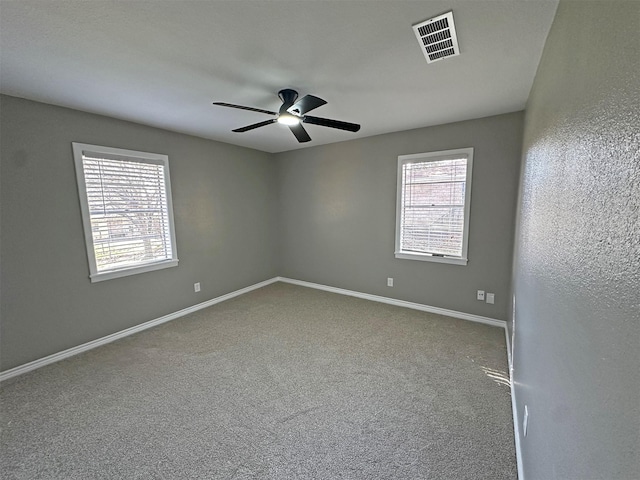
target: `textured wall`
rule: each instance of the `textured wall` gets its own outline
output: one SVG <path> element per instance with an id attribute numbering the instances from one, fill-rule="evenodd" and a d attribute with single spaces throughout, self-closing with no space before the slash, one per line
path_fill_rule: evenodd
<path id="1" fill-rule="evenodd" d="M 640 102 L 640 1 L 572 2 L 562 1 L 543 55 L 526 112 L 523 169 L 514 273 L 514 288 L 516 300 L 514 360 L 519 422 L 526 403 L 531 415 L 527 438 L 521 438 L 526 479 L 639 479 L 640 421 Z"/>
<path id="2" fill-rule="evenodd" d="M 3 370 L 60 351 L 181 309 L 277 275 L 277 185 L 274 161 L 269 154 L 58 107 L 2 96 L 1 101 L 1 268 L 1 356 Z M 90 284 L 71 145 L 72 141 L 169 154 L 179 266 L 172 268 Z M 193 293 L 193 283 L 200 281 L 203 288 L 199 294 Z"/>
<path id="3" fill-rule="evenodd" d="M 523 118 L 522 112 L 445 125 L 383 135 L 336 144 L 277 154 L 280 172 L 281 274 L 288 277 L 506 320 L 509 300 L 512 251 Z M 474 158 L 468 266 L 399 259 L 394 258 L 397 155 L 452 149 L 474 146 Z M 475 300 L 477 288 L 496 293 L 496 304 L 491 305 Z M 387 276 L 396 279 L 393 289 L 386 286 Z"/>

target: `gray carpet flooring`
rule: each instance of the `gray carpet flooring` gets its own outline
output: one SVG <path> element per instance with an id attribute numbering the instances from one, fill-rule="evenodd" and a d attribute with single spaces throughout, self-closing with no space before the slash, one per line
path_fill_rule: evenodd
<path id="1" fill-rule="evenodd" d="M 513 479 L 517 477 L 503 329 L 282 283 L 276 283 L 185 317 L 7 381 L 1 385 L 1 471 L 3 479 L 162 479 L 193 478 L 241 479 Z"/>

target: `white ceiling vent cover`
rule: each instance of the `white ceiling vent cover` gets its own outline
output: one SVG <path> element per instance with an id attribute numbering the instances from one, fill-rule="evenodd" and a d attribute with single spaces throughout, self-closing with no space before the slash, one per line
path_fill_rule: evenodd
<path id="1" fill-rule="evenodd" d="M 422 51 L 428 63 L 459 55 L 459 49 L 452 11 L 448 13 L 432 18 L 418 24 L 413 25 L 413 29 L 420 45 Z"/>

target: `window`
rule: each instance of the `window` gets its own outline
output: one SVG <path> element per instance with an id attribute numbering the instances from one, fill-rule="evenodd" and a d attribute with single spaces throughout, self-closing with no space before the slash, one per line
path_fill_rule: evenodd
<path id="1" fill-rule="evenodd" d="M 168 160 L 165 155 L 83 144 L 73 142 L 73 148 L 91 281 L 95 282 L 178 265 L 173 218 Z"/>
<path id="2" fill-rule="evenodd" d="M 466 265 L 467 259 L 473 148 L 462 149 L 402 156 L 398 156 L 398 177 L 395 256 L 400 258 Z"/>

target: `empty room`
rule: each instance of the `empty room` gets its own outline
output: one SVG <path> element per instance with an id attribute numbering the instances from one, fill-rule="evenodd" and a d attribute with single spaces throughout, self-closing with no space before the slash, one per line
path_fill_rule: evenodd
<path id="1" fill-rule="evenodd" d="M 640 473 L 640 0 L 0 0 L 0 476 L 5 479 L 398 479 L 639 480 Z"/>

